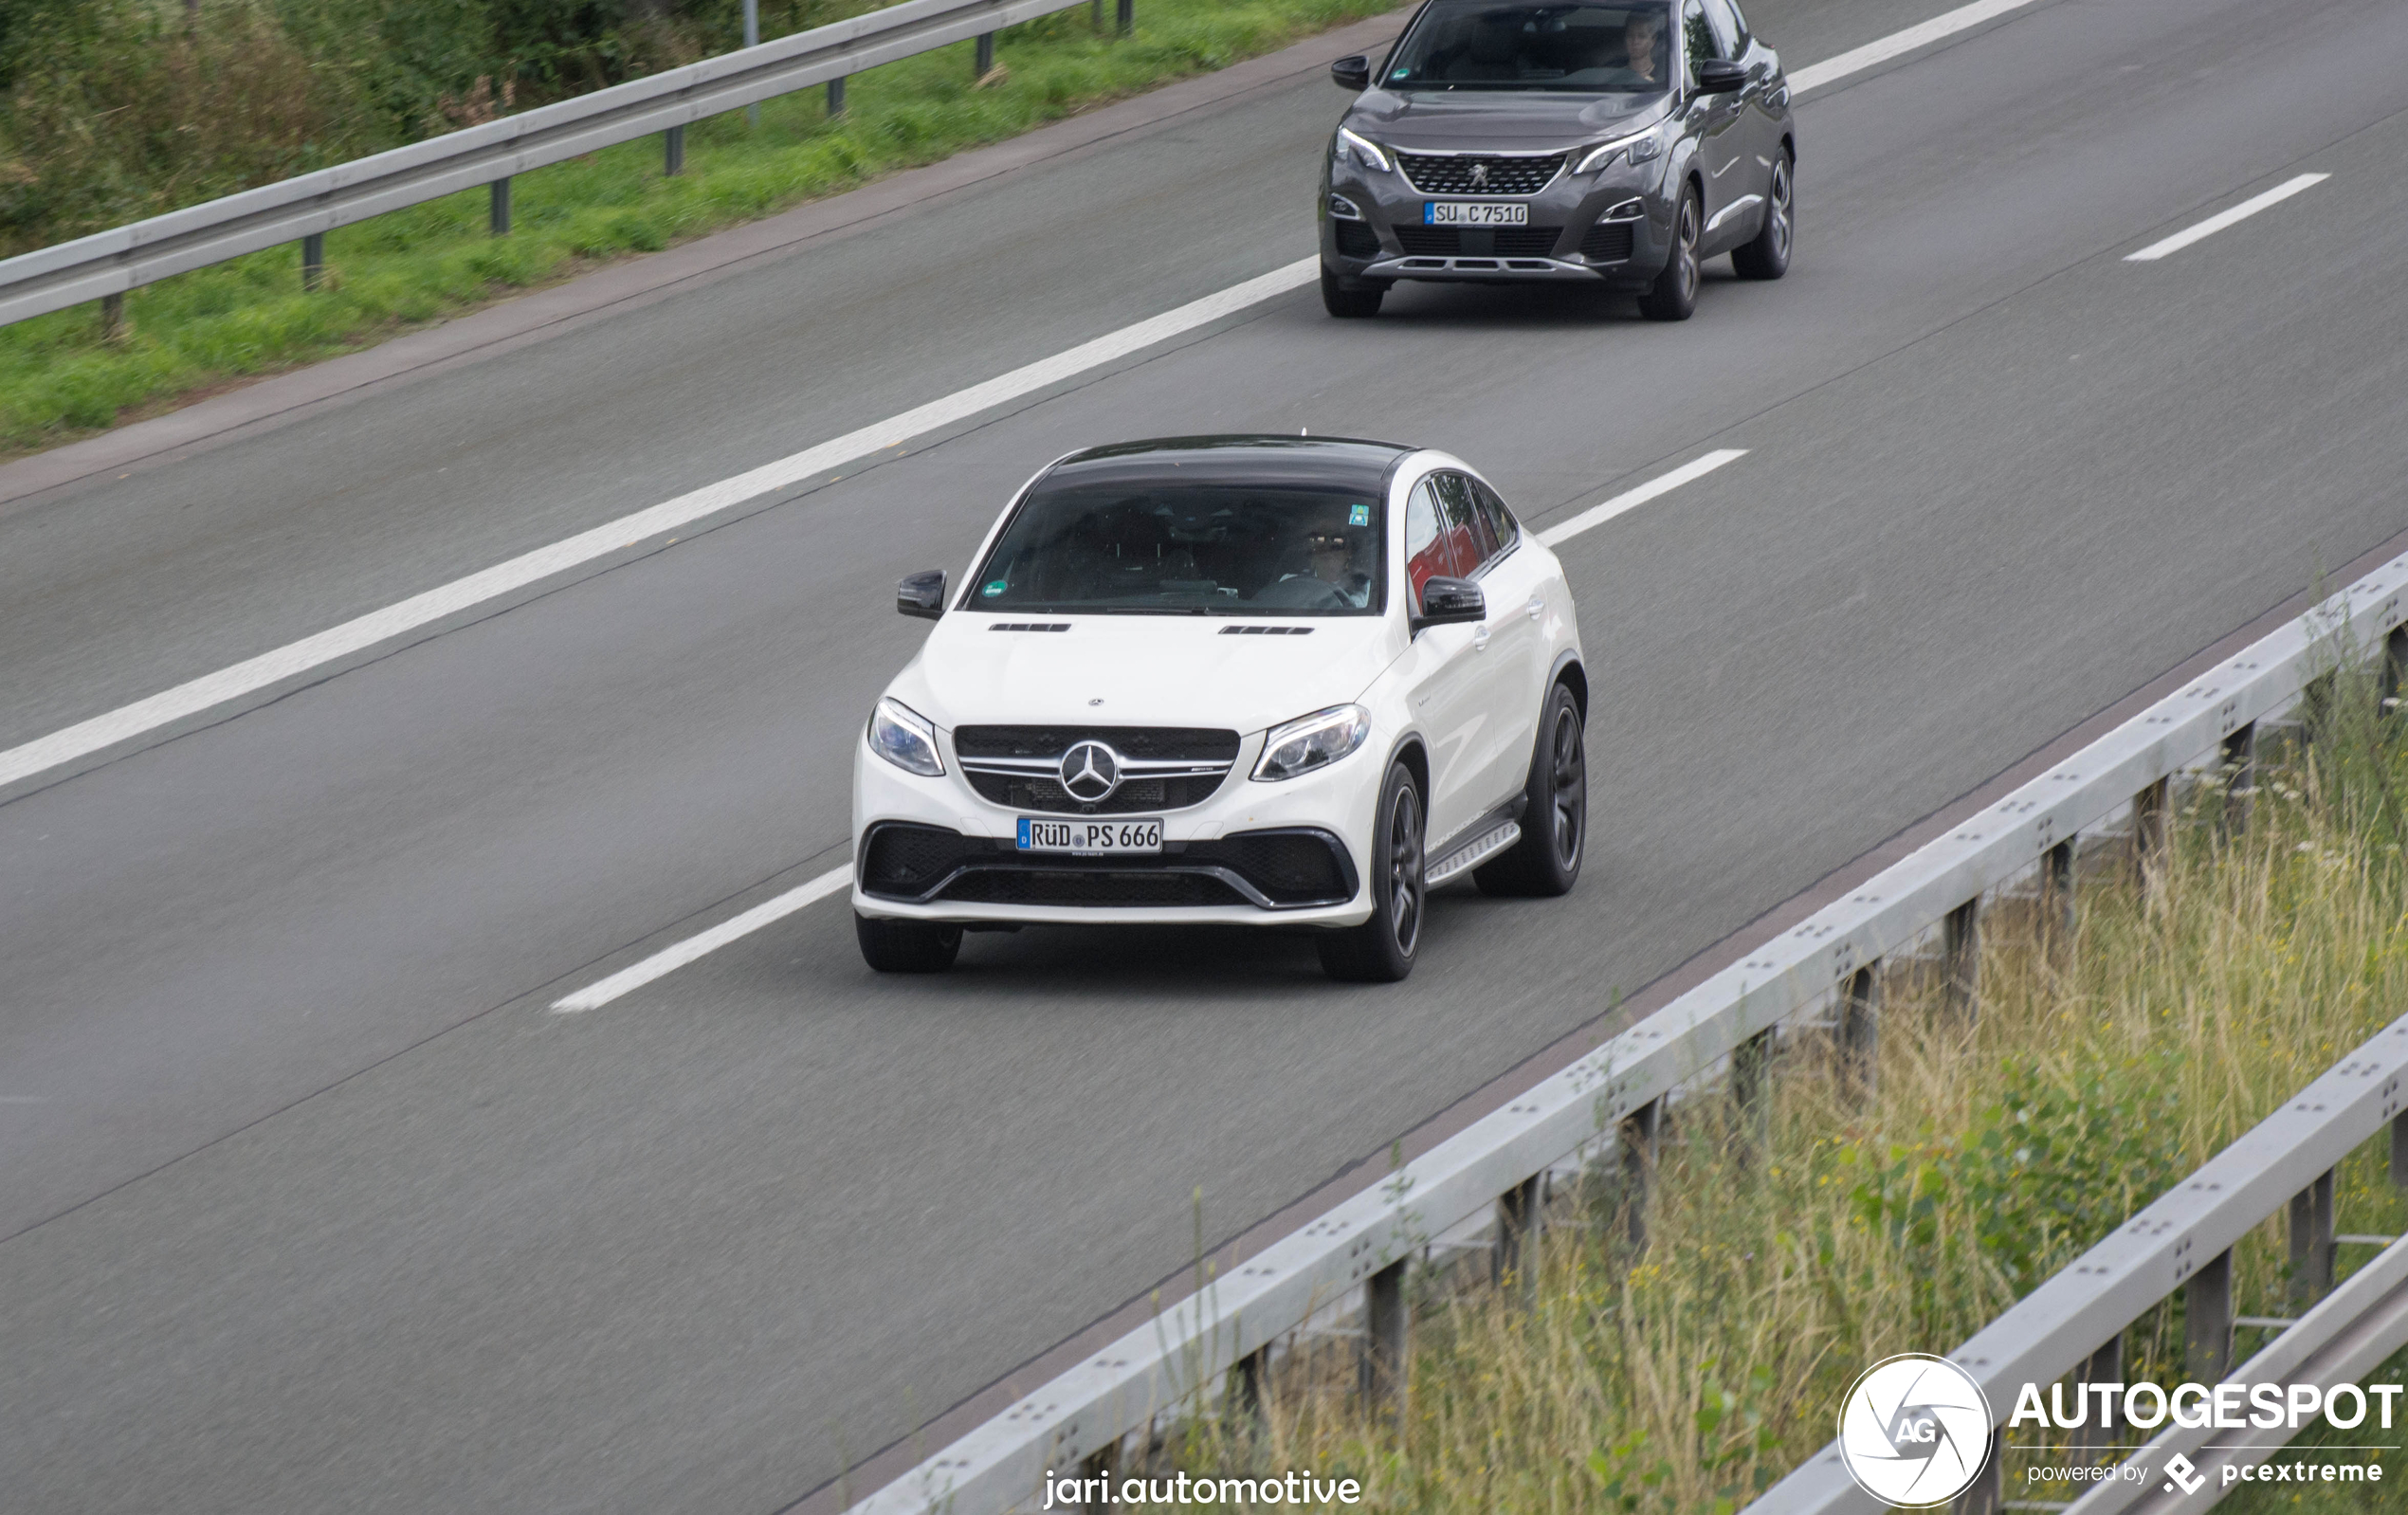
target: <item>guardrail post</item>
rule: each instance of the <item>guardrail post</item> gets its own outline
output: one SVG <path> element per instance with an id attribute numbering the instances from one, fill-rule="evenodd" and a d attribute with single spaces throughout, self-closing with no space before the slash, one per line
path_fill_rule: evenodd
<path id="1" fill-rule="evenodd" d="M 2402 681 L 2403 668 L 2408 668 L 2408 624 L 2394 628 L 2387 633 L 2381 671 L 2381 709 L 2386 712 L 2396 709 Z"/>
<path id="2" fill-rule="evenodd" d="M 1540 1241 L 1543 1231 L 1546 1175 L 1542 1172 L 1522 1181 L 1497 1199 L 1497 1238 L 1491 1255 L 1493 1283 L 1501 1287 L 1510 1279 L 1525 1304 L 1536 1292 Z"/>
<path id="3" fill-rule="evenodd" d="M 1731 1098 L 1739 1115 L 1739 1157 L 1743 1164 L 1768 1143 L 1769 1105 L 1767 1091 L 1774 1031 L 1769 1028 L 1743 1040 L 1731 1053 Z"/>
<path id="4" fill-rule="evenodd" d="M 1134 0 L 1118 0 L 1116 25 L 1117 34 L 1123 37 L 1132 35 L 1134 24 Z"/>
<path id="5" fill-rule="evenodd" d="M 1868 1098 L 1877 1090 L 1880 998 L 1879 959 L 1853 972 L 1842 995 L 1838 1027 L 1843 1076 Z"/>
<path id="6" fill-rule="evenodd" d="M 2394 1187 L 2408 1189 L 2408 1110 L 2403 1110 L 2401 1114 L 2394 1117 L 2390 1126 L 2390 1146 L 2388 1170 Z"/>
<path id="7" fill-rule="evenodd" d="M 2113 1447 L 2119 1419 L 2115 1401 L 2112 1396 L 2089 1396 L 2089 1406 L 2096 1412 L 2095 1417 L 2086 1409 L 2083 1427 L 2077 1429 L 2073 1439 L 2077 1458 L 2092 1462 L 2106 1455 L 2107 1449 Z M 2077 1371 L 2077 1382 L 2088 1384 L 2122 1383 L 2124 1379 L 2124 1337 L 2121 1331 L 2084 1360 Z"/>
<path id="8" fill-rule="evenodd" d="M 976 39 L 975 75 L 977 80 L 985 80 L 994 69 L 995 33 L 990 32 L 979 34 Z"/>
<path id="9" fill-rule="evenodd" d="M 489 229 L 492 236 L 499 237 L 508 235 L 512 228 L 512 180 L 509 175 L 492 181 L 489 187 Z"/>
<path id="10" fill-rule="evenodd" d="M 1104 29 L 1104 0 L 1091 0 L 1091 28 L 1099 34 Z"/>
<path id="11" fill-rule="evenodd" d="M 1979 899 L 1968 902 L 1950 911 L 1944 920 L 1943 962 L 1944 977 L 1944 1000 L 1949 1012 L 1970 1022 L 1978 1013 L 1979 972 L 1980 963 Z"/>
<path id="12" fill-rule="evenodd" d="M 1239 1360 L 1232 1370 L 1231 1399 L 1233 1417 L 1240 1421 L 1250 1438 L 1259 1434 L 1265 1420 L 1266 1386 L 1268 1374 L 1270 1345 L 1267 1343 Z"/>
<path id="13" fill-rule="evenodd" d="M 104 341 L 115 342 L 122 339 L 126 332 L 124 314 L 124 295 L 120 292 L 102 296 L 100 301 L 101 337 Z"/>
<path id="14" fill-rule="evenodd" d="M 668 127 L 664 133 L 665 176 L 676 176 L 682 173 L 684 162 L 684 125 Z"/>
<path id="15" fill-rule="evenodd" d="M 2226 785 L 2226 797 L 2221 825 L 2222 833 L 2227 837 L 2238 836 L 2247 831 L 2254 784 L 2254 753 L 2255 722 L 2243 725 L 2226 737 L 2221 743 L 2222 770 Z"/>
<path id="16" fill-rule="evenodd" d="M 1998 1515 L 2003 1507 L 2003 1488 L 2001 1463 L 2003 1433 L 1994 1427 L 1989 1435 L 1982 1464 L 1973 1483 L 1958 1497 L 1951 1506 L 1952 1515 Z"/>
<path id="17" fill-rule="evenodd" d="M 2075 922 L 2076 858 L 2077 839 L 2071 836 L 2051 846 L 2045 856 L 2042 878 L 2042 925 L 2049 960 L 2062 971 L 2071 966 Z"/>
<path id="18" fill-rule="evenodd" d="M 826 87 L 826 115 L 829 119 L 842 119 L 846 111 L 846 76 L 839 76 L 829 81 Z"/>
<path id="19" fill-rule="evenodd" d="M 2235 1317 L 2232 1280 L 2232 1255 L 2229 1249 L 2193 1273 L 2184 1283 L 2185 1319 L 2185 1374 L 2190 1379 L 2208 1384 L 2219 1383 L 2232 1367 Z"/>
<path id="20" fill-rule="evenodd" d="M 742 14 L 743 45 L 747 49 L 759 45 L 758 0 L 743 0 Z M 747 106 L 747 124 L 749 130 L 757 130 L 760 123 L 760 105 L 757 101 Z"/>
<path id="21" fill-rule="evenodd" d="M 1079 1475 L 1083 1481 L 1100 1479 L 1108 1486 L 1118 1469 L 1120 1445 L 1117 1440 L 1092 1453 L 1081 1462 Z M 1085 1501 L 1085 1508 L 1091 1511 L 1106 1511 L 1112 1506 L 1107 1487 L 1105 1500 Z"/>
<path id="22" fill-rule="evenodd" d="M 2133 795 L 2132 839 L 2134 862 L 2138 879 L 2144 892 L 2153 887 L 2153 878 L 2163 867 L 2167 849 L 2170 804 L 2170 777 L 2162 777 Z"/>
<path id="23" fill-rule="evenodd" d="M 1402 1258 L 1372 1274 L 1365 1282 L 1364 1334 L 1359 1365 L 1360 1392 L 1366 1410 L 1383 1410 L 1394 1415 L 1401 1425 L 1408 1389 L 1409 1316 L 1406 1305 L 1405 1276 L 1409 1258 Z"/>
<path id="24" fill-rule="evenodd" d="M 322 282 L 324 265 L 324 233 L 307 233 L 301 241 L 301 281 L 304 291 L 316 291 Z"/>
<path id="25" fill-rule="evenodd" d="M 2290 1275 L 2290 1297 L 2295 1304 L 2304 1307 L 2329 1292 L 2334 1284 L 2335 1261 L 2334 1174 L 2328 1169 L 2290 1200 L 2289 1211 L 2289 1246 Z"/>
<path id="26" fill-rule="evenodd" d="M 1624 1118 L 1620 1129 L 1622 1196 L 1626 1206 L 1628 1241 L 1633 1253 L 1646 1250 L 1648 1235 L 1648 1215 L 1658 1150 L 1659 1130 L 1663 1102 L 1661 1095 Z"/>

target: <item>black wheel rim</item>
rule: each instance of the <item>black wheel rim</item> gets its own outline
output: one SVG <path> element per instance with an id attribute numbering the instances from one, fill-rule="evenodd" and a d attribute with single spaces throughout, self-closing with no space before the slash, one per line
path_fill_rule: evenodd
<path id="1" fill-rule="evenodd" d="M 1389 878 L 1391 922 L 1395 942 L 1400 953 L 1410 958 L 1415 948 L 1422 913 L 1422 842 L 1417 795 L 1409 785 L 1398 788 L 1389 824 Z"/>
<path id="2" fill-rule="evenodd" d="M 1792 233 L 1792 190 L 1789 164 L 1784 160 L 1776 162 L 1773 171 L 1769 227 L 1771 250 L 1777 259 L 1785 260 L 1789 251 Z"/>
<path id="3" fill-rule="evenodd" d="M 1677 233 L 1677 247 L 1678 278 L 1684 301 L 1693 298 L 1697 288 L 1699 274 L 1694 250 L 1698 236 L 1698 210 L 1694 195 L 1684 198 Z"/>
<path id="4" fill-rule="evenodd" d="M 1567 707 L 1560 711 L 1552 739 L 1552 841 L 1557 863 L 1567 871 L 1579 861 L 1585 829 L 1585 773 L 1581 728 L 1577 708 Z"/>

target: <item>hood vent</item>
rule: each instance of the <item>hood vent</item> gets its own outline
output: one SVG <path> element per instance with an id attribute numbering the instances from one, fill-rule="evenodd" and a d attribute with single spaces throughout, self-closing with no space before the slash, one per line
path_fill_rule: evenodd
<path id="1" fill-rule="evenodd" d="M 1315 628 L 1304 626 L 1228 625 L 1222 628 L 1219 634 L 1224 636 L 1248 635 L 1296 636 L 1310 634 Z"/>
<path id="2" fill-rule="evenodd" d="M 988 630 L 997 632 L 1066 632 L 1071 629 L 1071 623 L 1022 622 L 1008 623 L 992 623 Z"/>

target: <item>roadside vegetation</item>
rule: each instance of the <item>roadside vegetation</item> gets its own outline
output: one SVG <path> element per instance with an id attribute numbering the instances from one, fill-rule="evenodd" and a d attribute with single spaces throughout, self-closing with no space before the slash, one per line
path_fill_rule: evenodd
<path id="1" fill-rule="evenodd" d="M 1618 1511 L 1675 1515 L 1735 1510 L 1831 1439 L 1843 1392 L 1864 1366 L 1899 1351 L 1946 1352 L 2254 1123 L 2408 1005 L 2407 747 L 2367 679 L 2346 678 L 2316 712 L 2312 740 L 2269 740 L 2246 831 L 2224 832 L 2222 789 L 2203 781 L 2180 809 L 2168 855 L 2143 888 L 2120 844 L 2089 851 L 2071 941 L 2050 942 L 2034 902 L 1995 901 L 1985 914 L 1978 1017 L 1949 1012 L 1936 974 L 1898 968 L 1886 985 L 1876 1091 L 1867 1094 L 1815 1032 L 1787 1043 L 1760 1117 L 1711 1092 L 1678 1105 L 1667 1121 L 1644 1251 L 1630 1245 L 1622 1197 L 1602 1182 L 1556 1196 L 1533 1300 L 1440 1268 L 1420 1272 L 1408 1409 L 1401 1421 L 1366 1417 L 1355 1392 L 1355 1342 L 1309 1340 L 1273 1368 L 1262 1421 L 1189 1421 L 1160 1458 L 1201 1475 L 1304 1469 L 1363 1481 L 1368 1507 L 1403 1511 Z M 2226 1509 L 2408 1510 L 2408 1462 L 2389 1451 L 2381 1484 L 2236 1491 Z M 2394 1234 L 2408 1226 L 2375 1141 L 2336 1176 L 2340 1231 Z M 2290 1315 L 2281 1212 L 2237 1249 L 2236 1305 L 2240 1314 Z M 2126 1338 L 2126 1375 L 2182 1381 L 2180 1298 L 2138 1321 Z M 2031 1445 L 2005 1463 L 2008 1499 L 2064 1499 L 2063 1488 L 2027 1491 L 2025 1461 L 2064 1451 Z M 2340 1256 L 2343 1277 L 2371 1253 L 2351 1245 Z M 2408 1436 L 2330 1434 L 2325 1440 L 2398 1442 Z M 2262 1337 L 2244 1328 L 2235 1354 L 2246 1360 Z"/>
<path id="2" fill-rule="evenodd" d="M 974 82 L 971 43 L 883 66 L 848 82 L 846 115 L 831 121 L 817 88 L 764 103 L 757 128 L 739 111 L 688 128 L 684 173 L 665 177 L 659 138 L 648 138 L 516 177 L 512 235 L 491 238 L 483 189 L 340 228 L 327 237 L 325 284 L 314 294 L 300 289 L 297 249 L 279 247 L 149 285 L 127 296 L 122 328 L 108 330 L 97 302 L 0 329 L 0 455 L 47 447 L 244 379 L 358 347 L 489 301 L 980 145 L 1393 8 L 1384 0 L 1140 0 L 1133 37 L 1099 32 L 1084 6 L 1001 32 L 994 73 Z M 17 0 L 0 7 L 0 256 L 12 255 L 739 46 L 740 0 Z M 879 8 L 873 0 L 763 0 L 765 39 Z"/>

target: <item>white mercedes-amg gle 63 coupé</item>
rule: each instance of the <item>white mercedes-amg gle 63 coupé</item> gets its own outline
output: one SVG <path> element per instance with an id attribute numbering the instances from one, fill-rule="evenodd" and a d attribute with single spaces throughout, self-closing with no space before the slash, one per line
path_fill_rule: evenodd
<path id="1" fill-rule="evenodd" d="M 881 972 L 934 972 L 951 966 L 964 931 L 1044 923 L 1214 923 L 1312 928 L 1325 969 L 1338 979 L 1397 981 L 1414 966 L 1431 889 L 1469 870 L 1487 894 L 1561 895 L 1578 877 L 1586 836 L 1583 724 L 1589 695 L 1570 593 L 1559 562 L 1471 467 L 1439 451 L 1357 440 L 1218 435 L 1130 443 L 1078 452 L 1044 468 L 1000 514 L 957 592 L 940 570 L 912 575 L 899 585 L 898 610 L 938 623 L 869 714 L 854 760 L 855 909 L 863 956 Z"/>

